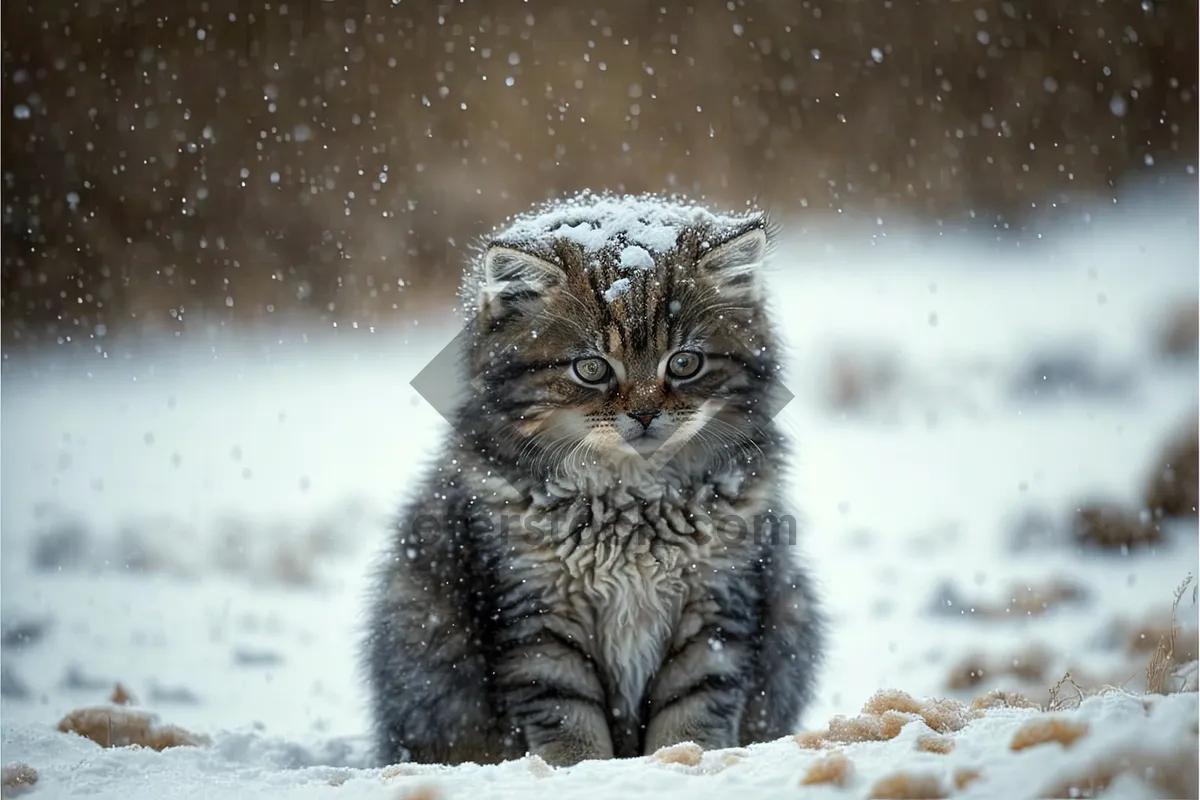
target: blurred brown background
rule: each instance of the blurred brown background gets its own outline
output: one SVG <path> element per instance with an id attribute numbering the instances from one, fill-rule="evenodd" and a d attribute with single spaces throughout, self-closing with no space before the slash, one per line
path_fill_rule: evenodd
<path id="1" fill-rule="evenodd" d="M 1053 203 L 1061 213 L 1081 196 L 1105 192 L 1149 165 L 1196 164 L 1197 6 L 1195 0 L 1028 0 L 1024 2 L 887 0 L 722 2 L 469 2 L 162 0 L 44 3 L 16 0 L 3 5 L 3 333 L 6 346 L 231 320 L 267 325 L 294 316 L 388 327 L 452 298 L 466 241 L 536 200 L 571 189 L 680 190 L 738 206 L 755 196 L 780 214 L 837 210 L 1020 227 Z"/>

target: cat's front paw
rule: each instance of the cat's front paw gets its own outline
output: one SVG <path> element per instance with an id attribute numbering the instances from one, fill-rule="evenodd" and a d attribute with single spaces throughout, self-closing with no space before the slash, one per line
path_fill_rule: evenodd
<path id="1" fill-rule="evenodd" d="M 660 717 L 651 722 L 645 742 L 644 755 L 656 755 L 661 752 L 681 747 L 690 750 L 711 751 L 740 747 L 735 727 L 727 720 L 715 721 L 706 721 L 693 718 L 675 719 L 664 719 Z"/>
<path id="2" fill-rule="evenodd" d="M 543 743 L 531 750 L 531 754 L 539 756 L 548 764 L 554 767 L 568 767 L 573 766 L 583 761 L 611 759 L 613 755 L 598 744 L 570 739 L 561 739 Z"/>

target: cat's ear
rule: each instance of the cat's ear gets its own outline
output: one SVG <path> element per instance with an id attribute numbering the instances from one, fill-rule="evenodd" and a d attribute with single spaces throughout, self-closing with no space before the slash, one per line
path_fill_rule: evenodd
<path id="1" fill-rule="evenodd" d="M 757 226 L 718 245 L 702 255 L 698 262 L 699 269 L 710 276 L 722 289 L 732 293 L 748 295 L 757 295 L 760 289 L 760 269 L 767 256 L 770 243 L 766 227 Z"/>
<path id="2" fill-rule="evenodd" d="M 541 308 L 547 294 L 566 280 L 566 274 L 561 268 L 546 260 L 507 246 L 493 245 L 488 247 L 483 256 L 483 274 L 478 297 L 479 313 L 490 323 L 506 319 L 515 315 L 534 313 Z"/>

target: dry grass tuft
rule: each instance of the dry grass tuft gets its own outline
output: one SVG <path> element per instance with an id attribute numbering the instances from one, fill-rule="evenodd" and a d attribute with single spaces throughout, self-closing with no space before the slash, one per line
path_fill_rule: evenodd
<path id="1" fill-rule="evenodd" d="M 1026 682 L 1043 682 L 1053 656 L 1049 650 L 1040 646 L 1027 646 L 1012 655 L 1007 661 L 1006 666 L 1008 674 Z"/>
<path id="2" fill-rule="evenodd" d="M 964 691 L 984 683 L 989 679 L 1010 676 L 1029 683 L 1044 683 L 1045 674 L 1053 657 L 1049 650 L 1037 645 L 1030 645 L 1004 658 L 990 658 L 981 653 L 971 653 L 952 668 L 946 680 L 946 688 L 952 691 Z"/>
<path id="3" fill-rule="evenodd" d="M 1089 770 L 1079 772 L 1043 794 L 1043 798 L 1088 798 L 1097 797 L 1106 790 L 1115 779 L 1124 774 L 1133 775 L 1161 792 L 1163 796 L 1171 798 L 1196 798 L 1200 792 L 1200 757 L 1193 748 L 1190 752 L 1182 751 L 1169 755 L 1150 756 L 1142 754 L 1094 763 Z"/>
<path id="4" fill-rule="evenodd" d="M 1059 742 L 1065 747 L 1070 747 L 1073 743 L 1087 734 L 1089 730 L 1088 725 L 1059 718 L 1032 720 L 1018 730 L 1010 744 L 1010 750 L 1017 751 L 1052 742 Z"/>
<path id="5" fill-rule="evenodd" d="M 980 653 L 971 653 L 965 657 L 951 668 L 945 682 L 946 688 L 951 691 L 963 691 L 980 685 L 991 676 L 991 666 L 988 658 Z M 1003 674 L 1003 667 L 999 671 L 999 674 Z"/>
<path id="6" fill-rule="evenodd" d="M 845 413 L 860 413 L 885 402 L 894 395 L 901 378 L 901 372 L 895 356 L 884 352 L 857 352 L 849 350 L 835 353 L 831 360 L 826 391 L 826 404 L 832 410 Z"/>
<path id="7" fill-rule="evenodd" d="M 1011 585 L 999 600 L 961 596 L 950 586 L 941 591 L 936 607 L 940 613 L 952 612 L 978 620 L 1006 620 L 1018 616 L 1039 616 L 1061 606 L 1082 603 L 1090 597 L 1087 589 L 1081 584 L 1059 578 L 1040 583 L 1018 583 Z"/>
<path id="8" fill-rule="evenodd" d="M 955 771 L 953 778 L 956 789 L 960 791 L 964 789 L 972 783 L 982 777 L 981 772 L 977 770 L 968 768 L 963 768 Z"/>
<path id="9" fill-rule="evenodd" d="M 970 701 L 972 710 L 978 711 L 993 707 L 1034 708 L 1051 711 L 1077 707 L 1085 697 L 1110 691 L 1128 691 L 1127 686 L 1141 668 L 1141 664 L 1095 674 L 1069 662 L 1064 665 L 1069 669 L 1055 682 L 1053 678 L 1047 679 L 1051 666 L 1060 662 L 1062 658 L 1039 646 L 1033 646 L 1007 656 L 978 653 L 970 654 L 950 669 L 946 682 L 947 689 L 961 696 L 971 689 L 988 691 Z M 1045 700 L 1040 700 L 1048 683 L 1052 684 Z"/>
<path id="10" fill-rule="evenodd" d="M 1115 694 L 1131 695 L 1132 691 L 1128 686 L 1131 680 L 1136 677 L 1136 673 L 1105 682 L 1096 676 L 1082 675 L 1076 671 L 1069 669 L 1049 690 L 1046 702 L 1039 707 L 1043 710 L 1052 712 L 1080 707 L 1085 698 Z"/>
<path id="11" fill-rule="evenodd" d="M 1041 708 L 1038 704 L 1019 693 L 993 689 L 978 697 L 971 704 L 971 708 L 978 711 L 996 708 L 1027 708 L 1034 709 Z"/>
<path id="12" fill-rule="evenodd" d="M 403 789 L 397 793 L 395 800 L 442 800 L 443 796 L 442 792 L 435 786 L 430 784 L 424 784 L 424 785 Z"/>
<path id="13" fill-rule="evenodd" d="M 835 742 L 850 743 L 870 741 L 883 741 L 895 738 L 905 725 L 918 719 L 917 715 L 894 711 L 888 711 L 878 716 L 864 715 L 849 718 L 838 716 L 830 720 L 828 739 Z"/>
<path id="14" fill-rule="evenodd" d="M 1200 304 L 1193 300 L 1180 304 L 1170 315 L 1166 324 L 1160 328 L 1157 344 L 1158 353 L 1167 360 L 1189 360 L 1193 362 L 1200 353 Z"/>
<path id="15" fill-rule="evenodd" d="M 1048 700 L 1043 709 L 1049 711 L 1055 711 L 1073 707 L 1078 707 L 1084 698 L 1083 691 L 1069 671 L 1054 685 L 1050 688 Z M 1072 691 L 1065 691 L 1068 685 Z"/>
<path id="16" fill-rule="evenodd" d="M 801 785 L 829 784 L 843 787 L 848 785 L 853 777 L 853 769 L 852 764 L 845 754 L 839 751 L 834 751 L 822 757 L 809 767 L 806 773 L 800 781 Z"/>
<path id="17" fill-rule="evenodd" d="M 1135 656 L 1145 656 L 1154 652 L 1163 641 L 1175 636 L 1174 647 L 1175 661 L 1182 662 L 1196 660 L 1200 655 L 1200 632 L 1195 625 L 1181 626 L 1174 622 L 1167 624 L 1148 621 L 1146 623 L 1128 628 L 1123 631 L 1128 654 Z"/>
<path id="18" fill-rule="evenodd" d="M 916 748 L 921 751 L 939 754 L 947 754 L 953 751 L 956 743 L 954 739 L 948 736 L 933 734 L 925 734 L 917 738 L 916 743 Z"/>
<path id="19" fill-rule="evenodd" d="M 930 774 L 908 773 L 898 773 L 881 779 L 874 785 L 868 797 L 883 800 L 936 800 L 947 797 L 942 781 L 936 776 Z"/>
<path id="20" fill-rule="evenodd" d="M 168 748 L 184 746 L 204 746 L 211 743 L 208 737 L 190 732 L 176 726 L 159 724 L 157 715 L 143 711 L 136 711 L 115 707 L 89 707 L 76 710 L 66 715 L 58 724 L 57 728 L 60 732 L 77 734 L 93 741 L 105 748 L 138 746 L 161 751 Z"/>
<path id="21" fill-rule="evenodd" d="M 1200 492 L 1200 428 L 1195 423 L 1195 413 L 1190 421 L 1175 431 L 1163 447 L 1156 466 L 1149 476 L 1144 493 L 1144 503 L 1155 518 L 1195 518 L 1197 514 L 1198 496 Z"/>
<path id="22" fill-rule="evenodd" d="M 33 789 L 39 779 L 39 775 L 33 767 L 21 762 L 14 762 L 4 766 L 0 780 L 0 795 L 4 798 L 15 797 Z"/>
<path id="23" fill-rule="evenodd" d="M 1176 672 L 1178 663 L 1195 660 L 1195 646 L 1191 654 L 1181 653 L 1178 644 L 1179 627 L 1177 617 L 1179 603 L 1194 579 L 1190 572 L 1176 589 L 1171 609 L 1169 633 L 1160 639 L 1145 668 L 1146 680 L 1146 693 L 1151 694 L 1163 694 L 1169 691 L 1168 680 Z"/>
<path id="24" fill-rule="evenodd" d="M 863 713 L 856 717 L 837 716 L 830 720 L 827 740 L 848 743 L 868 741 L 883 741 L 895 738 L 908 723 L 921 719 L 934 731 L 940 733 L 950 733 L 961 729 L 972 719 L 977 718 L 981 712 L 969 708 L 960 702 L 948 699 L 930 700 L 919 700 L 908 694 L 898 690 L 887 689 L 878 691 L 863 705 Z"/>
<path id="25" fill-rule="evenodd" d="M 916 698 L 905 692 L 898 690 L 883 689 L 876 692 L 872 697 L 867 700 L 862 709 L 862 713 L 878 716 L 890 711 L 912 714 L 919 714 L 921 710 L 921 705 Z"/>
<path id="26" fill-rule="evenodd" d="M 1097 501 L 1080 505 L 1072 521 L 1071 534 L 1076 544 L 1087 547 L 1114 550 L 1130 550 L 1161 543 L 1163 538 L 1160 526 L 1150 519 L 1143 519 L 1139 513 L 1112 502 Z"/>
<path id="27" fill-rule="evenodd" d="M 689 766 L 698 766 L 701 762 L 704 750 L 698 745 L 688 742 L 661 748 L 653 754 L 654 759 L 662 763 L 671 764 L 679 764 Z"/>
<path id="28" fill-rule="evenodd" d="M 817 732 L 808 731 L 799 733 L 794 736 L 794 740 L 801 749 L 818 750 L 825 748 L 829 744 L 826 740 L 828 733 L 827 731 Z"/>
<path id="29" fill-rule="evenodd" d="M 919 701 L 906 693 L 895 690 L 880 690 L 865 703 L 862 711 L 867 714 L 881 714 L 892 711 L 919 715 L 930 728 L 939 733 L 953 732 L 961 729 L 972 719 L 978 716 L 959 701 L 949 699 L 925 700 Z"/>
<path id="30" fill-rule="evenodd" d="M 135 696 L 122 684 L 118 682 L 115 684 L 113 692 L 109 701 L 115 705 L 137 705 L 138 702 Z"/>
<path id="31" fill-rule="evenodd" d="M 1088 593 L 1085 587 L 1081 584 L 1059 579 L 1050 581 L 1042 585 L 1022 586 L 1015 587 L 1011 590 L 1009 604 L 1004 610 L 1004 616 L 1008 617 L 1015 613 L 1027 616 L 1035 616 L 1040 615 L 1055 607 L 1081 602 L 1087 599 Z"/>

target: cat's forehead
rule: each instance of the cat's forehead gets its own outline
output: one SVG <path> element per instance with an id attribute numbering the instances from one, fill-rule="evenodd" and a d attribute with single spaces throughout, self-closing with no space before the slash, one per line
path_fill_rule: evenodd
<path id="1" fill-rule="evenodd" d="M 585 266 L 616 267 L 631 271 L 652 268 L 683 245 L 692 244 L 701 252 L 764 222 L 760 212 L 720 213 L 682 199 L 658 195 L 617 195 L 597 194 L 585 191 L 577 195 L 545 204 L 512 219 L 491 236 L 489 244 L 511 247 L 558 262 L 567 251 L 580 255 Z"/>
<path id="2" fill-rule="evenodd" d="M 478 260 L 464 282 L 464 307 L 485 310 L 490 325 L 507 318 L 504 330 L 537 330 L 536 342 L 552 356 L 564 347 L 619 352 L 639 357 L 698 338 L 721 338 L 719 328 L 735 324 L 743 311 L 755 305 L 758 288 L 752 274 L 762 261 L 771 228 L 763 211 L 724 213 L 683 199 L 656 195 L 604 195 L 585 192 L 568 199 L 547 203 L 513 219 L 484 239 Z"/>

